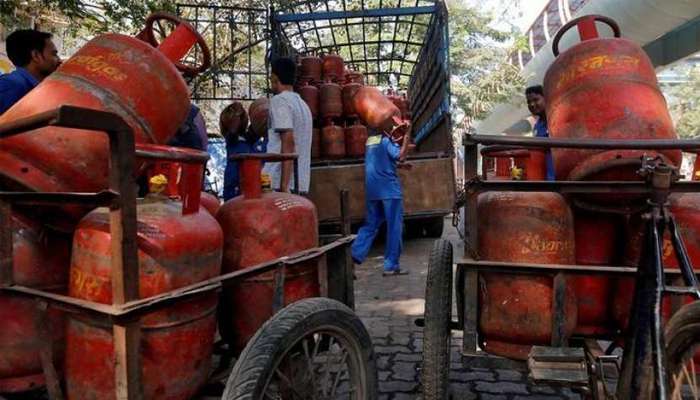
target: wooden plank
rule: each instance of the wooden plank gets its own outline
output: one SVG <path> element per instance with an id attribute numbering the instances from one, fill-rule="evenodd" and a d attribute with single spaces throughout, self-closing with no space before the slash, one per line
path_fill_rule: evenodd
<path id="1" fill-rule="evenodd" d="M 465 277 L 463 290 L 464 294 L 464 309 L 463 332 L 463 342 L 462 346 L 464 355 L 476 352 L 478 348 L 478 284 L 479 274 L 477 270 L 468 268 L 465 272 Z"/>
<path id="2" fill-rule="evenodd" d="M 454 203 L 455 194 L 453 162 L 451 158 L 436 158 L 430 159 L 410 161 L 411 170 L 400 170 L 399 174 L 402 184 L 404 199 L 404 214 L 408 219 L 414 214 L 428 213 L 437 210 L 451 210 Z M 355 220 L 362 220 L 365 214 L 364 165 L 351 165 L 347 166 L 317 167 L 311 168 L 311 184 L 309 197 L 316 206 L 320 222 L 332 220 L 336 221 L 340 219 L 340 206 L 337 194 L 341 189 L 349 190 L 349 213 L 351 218 Z"/>
<path id="3" fill-rule="evenodd" d="M 328 268 L 326 256 L 325 254 L 318 259 L 317 268 L 318 274 L 319 292 L 321 297 L 329 297 L 329 279 Z"/>
<path id="4" fill-rule="evenodd" d="M 60 384 L 60 380 L 57 373 L 54 363 L 53 335 L 50 331 L 47 311 L 48 307 L 47 303 L 43 301 L 37 301 L 36 304 L 37 311 L 35 323 L 40 343 L 40 351 L 39 349 L 40 360 L 47 390 L 50 400 L 63 400 L 64 398 Z"/>
<path id="5" fill-rule="evenodd" d="M 342 268 L 344 279 L 344 290 L 345 304 L 352 309 L 355 310 L 354 287 L 354 263 L 352 259 L 350 245 L 345 245 L 342 250 Z M 340 192 L 340 208 L 342 224 L 341 225 L 341 232 L 345 237 L 351 235 L 351 228 L 349 207 L 350 205 L 350 193 L 347 189 Z"/>
<path id="6" fill-rule="evenodd" d="M 285 287 L 286 271 L 286 266 L 281 262 L 276 269 L 274 273 L 274 277 L 273 298 L 272 305 L 273 313 L 277 313 L 279 311 L 284 307 L 285 303 L 285 295 L 284 291 Z"/>
<path id="7" fill-rule="evenodd" d="M 553 279 L 552 308 L 552 323 L 551 327 L 552 331 L 551 344 L 554 347 L 561 347 L 566 345 L 566 315 L 565 308 L 567 283 L 566 285 L 566 276 L 560 272 L 555 275 Z"/>
<path id="8" fill-rule="evenodd" d="M 139 321 L 134 321 L 123 324 L 114 324 L 112 329 L 114 345 L 115 388 L 117 400 L 143 400 L 141 374 L 140 347 L 140 339 L 141 333 Z"/>
<path id="9" fill-rule="evenodd" d="M 129 130 L 110 134 L 110 164 L 109 177 L 110 189 L 120 194 L 119 202 L 110 211 L 112 304 L 121 305 L 139 298 L 139 274 L 137 238 L 136 193 L 133 187 L 132 172 L 136 169 L 134 156 L 135 148 L 133 132 Z M 113 325 L 113 340 L 115 360 L 115 390 L 117 400 L 143 400 L 143 393 L 141 372 L 140 331 L 140 321 L 137 319 L 126 323 Z"/>

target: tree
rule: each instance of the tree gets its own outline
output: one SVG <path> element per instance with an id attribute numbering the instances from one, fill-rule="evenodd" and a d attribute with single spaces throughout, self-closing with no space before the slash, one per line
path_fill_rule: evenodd
<path id="1" fill-rule="evenodd" d="M 517 67 L 508 63 L 508 57 L 517 47 L 522 47 L 525 42 L 517 31 L 504 32 L 491 27 L 495 17 L 466 6 L 462 0 L 453 0 L 449 2 L 450 8 L 450 27 L 452 82 L 452 90 L 457 110 L 466 125 L 470 125 L 472 121 L 484 118 L 496 104 L 506 101 L 522 90 L 524 82 Z M 510 47 L 505 44 L 512 41 Z"/>
<path id="2" fill-rule="evenodd" d="M 696 65 L 694 66 L 685 66 L 679 69 L 679 74 L 687 76 L 687 81 L 670 87 L 665 91 L 669 99 L 669 108 L 675 124 L 676 131 L 681 138 L 696 138 L 700 136 L 700 66 Z"/>

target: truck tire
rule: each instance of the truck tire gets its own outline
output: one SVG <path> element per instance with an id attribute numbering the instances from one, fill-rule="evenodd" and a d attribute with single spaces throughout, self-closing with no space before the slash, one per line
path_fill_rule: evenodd
<path id="1" fill-rule="evenodd" d="M 453 252 L 451 242 L 439 238 L 434 244 L 430 255 L 426 285 L 424 323 L 423 364 L 421 372 L 421 378 L 424 400 L 448 400 L 449 381 L 451 332 L 450 327 L 452 303 L 452 258 Z"/>
<path id="2" fill-rule="evenodd" d="M 440 216 L 441 217 L 436 217 L 425 220 L 425 229 L 427 237 L 432 238 L 441 238 L 444 228 L 444 217 Z"/>
<path id="3" fill-rule="evenodd" d="M 222 398 L 226 400 L 259 400 L 265 398 L 280 398 L 279 393 L 285 391 L 292 398 L 318 398 L 317 391 L 324 390 L 322 398 L 334 399 L 333 392 L 325 393 L 326 388 L 319 380 L 326 377 L 332 380 L 331 389 L 340 389 L 343 384 L 340 377 L 346 375 L 355 388 L 355 396 L 350 398 L 361 400 L 374 400 L 378 397 L 376 362 L 369 334 L 360 320 L 351 309 L 337 301 L 325 298 L 310 298 L 293 303 L 276 314 L 261 327 L 242 352 L 230 375 Z M 331 352 L 338 347 L 342 350 L 341 364 L 347 360 L 348 370 L 340 369 L 333 378 L 330 359 L 338 355 Z M 318 364 L 314 363 L 317 354 L 324 357 Z M 269 396 L 274 390 L 278 390 L 277 396 Z"/>

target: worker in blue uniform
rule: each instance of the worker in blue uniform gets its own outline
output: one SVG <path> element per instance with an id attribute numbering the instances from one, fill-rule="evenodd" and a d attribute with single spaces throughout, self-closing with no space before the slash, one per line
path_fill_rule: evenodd
<path id="1" fill-rule="evenodd" d="M 220 115 L 220 126 L 221 132 L 226 141 L 226 146 L 227 158 L 235 154 L 252 153 L 264 153 L 266 150 L 266 140 L 253 132 L 252 129 L 248 129 L 248 115 L 244 108 L 240 102 L 234 102 L 225 108 Z M 223 194 L 224 202 L 241 194 L 239 173 L 237 161 L 232 161 L 227 159 L 224 175 L 224 189 Z"/>
<path id="2" fill-rule="evenodd" d="M 407 270 L 401 270 L 399 260 L 402 248 L 403 202 L 401 185 L 397 172 L 397 165 L 404 161 L 409 148 L 410 134 L 405 135 L 401 147 L 386 135 L 373 133 L 367 140 L 366 144 L 365 165 L 365 182 L 366 204 L 367 213 L 365 223 L 359 231 L 351 250 L 353 260 L 356 264 L 360 264 L 365 260 L 375 238 L 383 222 L 387 224 L 387 233 L 384 258 L 383 276 L 407 274 Z"/>
<path id="3" fill-rule="evenodd" d="M 46 77 L 57 69 L 61 62 L 56 46 L 51 39 L 52 34 L 35 30 L 19 30 L 10 34 L 6 40 L 6 49 L 8 57 L 16 68 L 13 72 L 0 76 L 0 114 L 2 114 L 42 81 Z"/>
<path id="4" fill-rule="evenodd" d="M 537 120 L 533 128 L 536 137 L 549 137 L 549 133 L 547 127 L 546 108 L 544 93 L 542 85 L 537 85 L 526 88 L 525 92 L 528 108 L 533 116 L 537 117 Z M 555 179 L 553 160 L 551 152 L 548 148 L 546 152 L 546 179 L 551 181 Z"/>

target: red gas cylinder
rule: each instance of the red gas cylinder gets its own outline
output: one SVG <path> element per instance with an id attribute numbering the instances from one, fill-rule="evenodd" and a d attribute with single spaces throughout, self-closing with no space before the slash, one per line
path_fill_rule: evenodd
<path id="1" fill-rule="evenodd" d="M 200 202 L 201 206 L 207 210 L 212 216 L 216 216 L 217 212 L 221 205 L 219 198 L 215 195 L 211 193 L 202 191 L 200 198 Z"/>
<path id="2" fill-rule="evenodd" d="M 482 156 L 488 159 L 495 158 L 496 168 L 495 174 L 490 177 L 490 179 L 505 180 L 511 179 L 537 181 L 546 180 L 546 170 L 545 151 L 538 149 L 532 149 L 512 148 L 496 145 L 494 146 L 485 146 L 481 151 Z M 488 171 L 482 172 L 488 176 Z"/>
<path id="3" fill-rule="evenodd" d="M 401 113 L 402 118 L 407 119 L 405 117 L 408 113 L 408 102 L 405 95 L 400 95 L 396 92 L 391 91 L 388 97 L 399 109 Z"/>
<path id="4" fill-rule="evenodd" d="M 331 121 L 330 125 L 323 127 L 321 137 L 321 143 L 322 153 L 325 158 L 338 159 L 345 157 L 346 153 L 345 134 L 342 127 L 335 125 Z"/>
<path id="5" fill-rule="evenodd" d="M 581 210 L 576 210 L 574 217 L 576 252 L 576 264 L 583 265 L 615 265 L 615 261 L 618 255 L 617 250 L 621 233 L 622 221 L 617 215 L 592 213 Z M 576 293 L 578 304 L 578 321 L 575 333 L 589 336 L 594 335 L 607 334 L 611 332 L 610 309 L 612 282 L 611 278 L 601 275 L 575 275 L 570 277 Z"/>
<path id="6" fill-rule="evenodd" d="M 323 60 L 318 57 L 310 56 L 308 57 L 303 57 L 300 59 L 301 69 L 300 74 L 303 79 L 307 79 L 313 81 L 317 81 L 322 79 L 323 64 Z"/>
<path id="7" fill-rule="evenodd" d="M 553 42 L 553 48 L 556 59 L 546 73 L 544 83 L 550 137 L 557 138 L 620 139 L 638 140 L 651 139 L 677 139 L 664 97 L 659 89 L 655 70 L 644 50 L 632 41 L 620 38 L 620 30 L 616 23 L 607 17 L 590 15 L 578 18 L 569 22 L 558 32 Z M 645 150 L 602 150 L 552 149 L 556 178 L 571 180 L 639 180 L 637 173 L 642 153 L 650 156 L 661 155 L 669 164 L 680 165 L 681 152 L 674 150 L 656 152 Z M 562 34 L 573 26 L 577 26 L 582 41 L 558 56 L 558 44 Z M 630 202 L 639 198 L 608 195 L 587 198 L 598 203 L 619 203 L 623 200 Z M 594 21 L 602 21 L 613 28 L 616 38 L 599 38 Z"/>
<path id="8" fill-rule="evenodd" d="M 309 84 L 308 81 L 304 81 L 299 87 L 298 92 L 301 98 L 305 101 L 309 108 L 311 112 L 313 120 L 317 118 L 319 114 L 319 92 L 317 88 Z"/>
<path id="9" fill-rule="evenodd" d="M 669 197 L 670 209 L 676 220 L 680 234 L 683 239 L 690 261 L 696 271 L 700 270 L 700 195 L 688 193 L 686 194 L 673 194 Z M 612 308 L 613 318 L 619 328 L 624 331 L 628 325 L 629 314 L 634 295 L 634 278 L 618 278 L 615 287 L 615 295 Z M 640 260 L 644 238 L 645 222 L 638 214 L 630 218 L 627 229 L 627 243 L 623 260 L 623 265 L 637 266 Z M 662 261 L 665 268 L 679 268 L 668 230 L 664 237 L 662 249 Z M 691 297 L 684 298 L 676 296 L 666 296 L 662 305 L 662 314 L 667 321 L 682 304 L 692 301 Z M 683 300 L 674 302 L 673 300 Z"/>
<path id="10" fill-rule="evenodd" d="M 226 202 L 219 211 L 217 218 L 223 228 L 225 244 L 223 267 L 224 273 L 235 271 L 318 246 L 317 214 L 314 205 L 306 198 L 286 193 L 263 191 L 261 187 L 261 161 L 279 161 L 288 159 L 279 155 L 265 154 L 239 155 L 242 186 L 242 195 Z M 224 294 L 232 338 L 228 338 L 236 351 L 240 352 L 255 333 L 273 314 L 273 302 L 274 274 L 270 272 L 241 281 L 226 288 Z M 286 271 L 284 291 L 285 306 L 301 299 L 320 295 L 315 261 Z"/>
<path id="11" fill-rule="evenodd" d="M 321 130 L 317 128 L 312 128 L 312 140 L 311 155 L 312 159 L 317 159 L 321 158 L 322 154 L 321 137 Z"/>
<path id="12" fill-rule="evenodd" d="M 345 141 L 346 155 L 349 157 L 364 157 L 365 153 L 367 138 L 368 140 L 368 131 L 366 127 L 357 122 L 353 125 L 345 128 Z"/>
<path id="13" fill-rule="evenodd" d="M 320 114 L 323 119 L 336 118 L 341 117 L 343 113 L 342 90 L 338 84 L 331 82 L 326 82 L 320 85 Z"/>
<path id="14" fill-rule="evenodd" d="M 189 198 L 198 197 L 201 186 L 201 173 L 199 185 L 191 185 L 189 195 L 184 197 L 184 202 L 173 200 L 159 193 L 162 187 L 137 203 L 138 226 L 137 231 L 140 297 L 144 298 L 215 277 L 220 273 L 223 247 L 223 233 L 216 220 L 196 203 L 187 204 Z M 141 362 L 144 399 L 190 399 L 208 378 L 216 327 L 216 309 L 218 297 L 215 293 L 209 293 L 148 314 L 141 318 Z M 66 354 L 65 373 L 66 391 L 68 399 L 115 399 L 113 338 L 111 326 L 98 324 L 76 316 L 70 316 L 66 337 Z M 108 208 L 98 208 L 87 215 L 79 224 L 75 232 L 71 265 L 69 295 L 79 298 L 106 304 L 112 304 L 110 215 Z M 160 176 L 151 180 L 152 188 L 157 184 L 165 185 Z"/>
<path id="15" fill-rule="evenodd" d="M 405 122 L 401 119 L 401 112 L 381 91 L 374 87 L 364 86 L 358 89 L 353 99 L 354 107 L 356 112 L 360 118 L 368 127 L 381 130 L 387 133 L 391 133 L 398 127 L 405 126 Z"/>
<path id="16" fill-rule="evenodd" d="M 364 76 L 362 73 L 352 70 L 346 70 L 345 76 L 345 80 L 346 84 L 351 83 L 358 83 L 356 84 L 364 85 Z"/>
<path id="17" fill-rule="evenodd" d="M 189 24 L 181 21 L 179 27 L 157 49 L 141 40 L 118 34 L 105 34 L 91 40 L 17 103 L 0 117 L 0 123 L 5 123 L 65 105 L 71 105 L 114 112 L 121 116 L 133 130 L 137 142 L 152 143 L 164 143 L 174 134 L 188 114 L 190 103 L 187 86 L 180 73 L 173 63 L 185 55 L 195 41 L 204 42 Z M 56 192 L 97 192 L 108 186 L 108 140 L 106 134 L 76 129 L 47 127 L 25 134 L 0 139 L 0 183 L 5 189 Z M 44 219 L 68 231 L 89 209 L 62 207 L 63 213 L 47 212 Z M 36 216 L 36 207 L 31 212 Z"/>
<path id="18" fill-rule="evenodd" d="M 269 108 L 269 99 L 264 97 L 256 99 L 253 103 L 252 101 L 248 111 L 252 131 L 261 137 L 266 135 L 267 131 Z"/>
<path id="19" fill-rule="evenodd" d="M 343 113 L 346 118 L 357 118 L 357 113 L 354 106 L 353 98 L 362 85 L 357 83 L 346 83 L 342 88 L 342 93 Z"/>
<path id="20" fill-rule="evenodd" d="M 39 355 L 41 344 L 36 325 L 40 315 L 34 300 L 10 295 L 0 295 L 0 320 L 3 324 L 0 333 L 0 393 L 10 393 L 27 391 L 44 385 L 44 378 Z M 29 219 L 15 213 L 11 222 L 14 226 L 13 235 L 13 279 L 16 284 L 33 288 L 65 294 L 68 281 L 68 271 L 70 263 L 71 236 L 52 231 Z M 63 357 L 65 321 L 64 313 L 54 308 L 48 308 L 48 328 L 52 338 L 55 364 L 61 366 Z"/>
<path id="21" fill-rule="evenodd" d="M 344 62 L 343 58 L 336 54 L 332 54 L 323 55 L 323 78 L 327 80 L 331 80 L 337 82 L 342 82 L 344 79 L 344 70 L 345 72 Z"/>
<path id="22" fill-rule="evenodd" d="M 479 195 L 477 207 L 479 217 L 478 232 L 478 252 L 482 260 L 508 262 L 526 262 L 550 264 L 573 264 L 575 257 L 573 220 L 571 210 L 562 196 L 556 193 L 489 192 Z M 525 361 L 532 345 L 550 345 L 552 333 L 552 318 L 553 279 L 550 275 L 491 273 L 482 273 L 480 281 L 480 315 L 479 326 L 487 352 Z M 565 324 L 565 337 L 571 335 L 576 324 L 576 298 L 572 286 L 568 283 L 564 306 Z"/>

